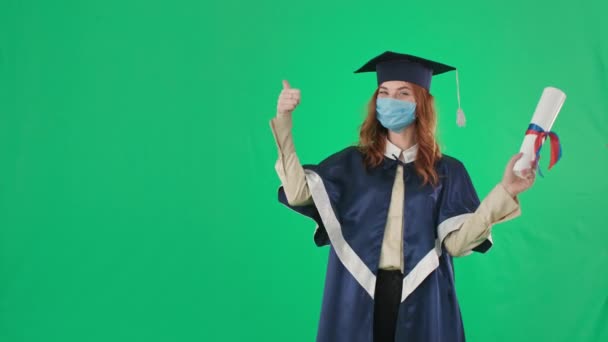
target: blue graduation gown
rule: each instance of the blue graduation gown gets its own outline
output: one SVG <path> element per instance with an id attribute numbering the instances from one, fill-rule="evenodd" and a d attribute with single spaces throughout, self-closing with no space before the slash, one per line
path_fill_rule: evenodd
<path id="1" fill-rule="evenodd" d="M 307 182 L 314 201 L 314 205 L 294 206 L 288 205 L 283 188 L 279 188 L 279 201 L 294 210 L 315 220 L 318 225 L 313 238 L 317 246 L 330 246 L 321 314 L 318 328 L 317 342 L 371 342 L 373 338 L 373 321 L 374 293 L 381 249 L 397 164 L 396 160 L 385 158 L 380 166 L 370 169 L 364 166 L 363 155 L 356 147 L 352 146 L 330 156 L 317 165 L 304 165 Z M 443 238 L 479 207 L 479 199 L 463 164 L 452 157 L 443 156 L 435 166 L 440 178 L 438 186 L 424 185 L 415 171 L 413 162 L 404 165 L 405 198 L 404 203 L 404 275 L 402 296 L 397 320 L 396 341 L 461 342 L 465 340 L 461 315 L 455 292 L 453 261 L 443 246 Z M 491 247 L 491 240 L 486 240 L 474 250 L 484 252 Z"/>

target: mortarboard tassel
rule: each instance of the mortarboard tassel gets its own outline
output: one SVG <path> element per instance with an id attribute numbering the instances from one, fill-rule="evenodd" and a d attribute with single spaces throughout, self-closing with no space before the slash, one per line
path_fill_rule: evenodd
<path id="1" fill-rule="evenodd" d="M 460 92 L 459 80 L 458 75 L 458 71 L 456 68 L 455 73 L 456 71 L 457 94 L 458 103 L 457 118 L 457 125 L 460 127 L 464 127 L 466 124 L 466 118 L 464 112 L 461 107 Z"/>

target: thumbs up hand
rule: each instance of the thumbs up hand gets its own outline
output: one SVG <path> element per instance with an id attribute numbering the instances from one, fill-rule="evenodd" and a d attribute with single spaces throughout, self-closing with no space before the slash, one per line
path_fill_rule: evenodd
<path id="1" fill-rule="evenodd" d="M 300 90 L 291 88 L 287 80 L 283 80 L 283 88 L 279 96 L 277 106 L 277 115 L 279 116 L 290 115 L 295 109 L 299 105 L 301 97 Z"/>

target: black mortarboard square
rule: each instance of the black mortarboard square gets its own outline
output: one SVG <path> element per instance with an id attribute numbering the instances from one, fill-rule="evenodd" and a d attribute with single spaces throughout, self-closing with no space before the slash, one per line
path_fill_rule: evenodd
<path id="1" fill-rule="evenodd" d="M 411 55 L 387 51 L 372 59 L 354 73 L 369 72 L 377 72 L 377 77 L 378 85 L 386 81 L 391 81 L 396 80 L 410 82 L 418 85 L 429 91 L 432 76 L 455 70 L 455 68 L 447 65 Z"/>

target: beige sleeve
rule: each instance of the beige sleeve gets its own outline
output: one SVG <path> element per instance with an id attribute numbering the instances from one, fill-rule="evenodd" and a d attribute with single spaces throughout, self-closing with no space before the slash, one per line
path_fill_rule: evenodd
<path id="1" fill-rule="evenodd" d="M 284 189 L 289 204 L 295 206 L 301 206 L 313 203 L 311 194 L 306 181 L 304 170 L 296 154 L 291 131 L 292 125 L 292 119 L 291 115 L 278 115 L 270 121 L 271 128 L 278 150 L 278 159 L 275 164 L 275 169 Z"/>
<path id="2" fill-rule="evenodd" d="M 492 225 L 507 221 L 517 217 L 521 214 L 521 209 L 519 205 L 519 201 L 515 198 L 506 190 L 502 184 L 498 184 L 484 199 L 477 210 L 471 215 L 466 218 L 459 229 L 448 234 L 444 241 L 444 245 L 449 253 L 454 256 L 460 256 L 465 255 L 474 248 L 480 244 L 490 236 Z"/>

